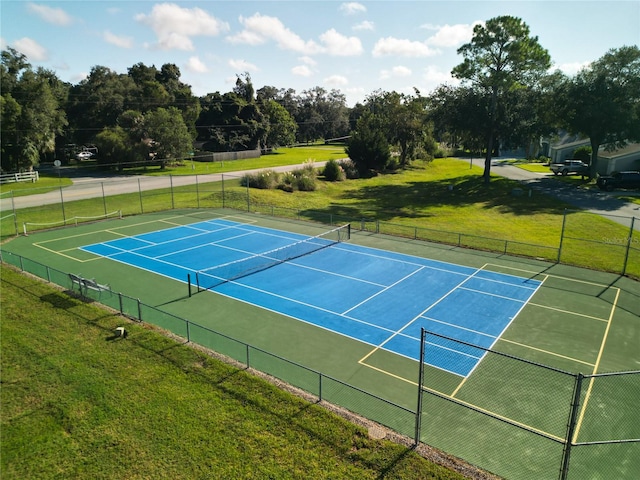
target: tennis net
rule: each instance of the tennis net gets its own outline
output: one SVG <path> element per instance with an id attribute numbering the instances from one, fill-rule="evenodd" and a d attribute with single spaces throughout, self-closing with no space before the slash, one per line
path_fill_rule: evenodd
<path id="1" fill-rule="evenodd" d="M 272 267 L 301 257 L 350 239 L 350 224 L 346 224 L 319 235 L 243 259 L 238 260 L 195 272 L 195 279 L 198 292 L 212 289 L 219 285 L 232 281 L 263 271 Z"/>

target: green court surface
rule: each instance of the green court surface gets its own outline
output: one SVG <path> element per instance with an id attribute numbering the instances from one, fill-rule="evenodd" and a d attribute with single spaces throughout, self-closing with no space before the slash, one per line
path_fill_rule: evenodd
<path id="1" fill-rule="evenodd" d="M 613 442 L 640 438 L 640 374 L 590 377 L 594 374 L 640 370 L 640 284 L 626 277 L 545 262 L 373 234 L 352 229 L 351 243 L 542 281 L 542 285 L 471 374 L 465 378 L 432 368 L 424 369 L 421 440 L 508 478 L 558 478 L 577 374 L 587 376 L 581 380 L 579 405 L 572 432 L 573 448 L 568 478 L 607 478 L 596 472 L 618 471 L 616 478 L 633 478 L 640 469 L 639 443 L 581 445 L 585 442 Z M 3 261 L 14 264 L 11 254 L 25 258 L 36 269 L 48 268 L 89 278 L 155 309 L 178 317 L 330 377 L 415 413 L 418 404 L 419 362 L 276 313 L 211 292 L 202 292 L 189 297 L 188 284 L 94 255 L 78 248 L 87 245 L 219 217 L 312 236 L 328 230 L 330 226 L 284 220 L 230 210 L 176 210 L 168 212 L 140 215 L 36 233 L 15 238 L 2 246 Z M 388 426 L 401 425 L 401 434 L 414 429 L 409 419 L 389 419 Z M 359 413 L 367 414 L 366 404 Z"/>

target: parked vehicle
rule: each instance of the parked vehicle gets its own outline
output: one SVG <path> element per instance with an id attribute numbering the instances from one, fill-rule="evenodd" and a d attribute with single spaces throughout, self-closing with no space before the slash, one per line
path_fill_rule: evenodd
<path id="1" fill-rule="evenodd" d="M 574 173 L 582 175 L 587 175 L 589 172 L 589 167 L 590 166 L 579 160 L 568 160 L 561 163 L 551 163 L 550 166 L 551 171 L 556 175 L 560 174 L 565 176 L 571 173 Z"/>
<path id="2" fill-rule="evenodd" d="M 622 172 L 616 172 L 609 176 L 600 176 L 597 180 L 597 184 L 600 189 L 607 191 L 611 191 L 618 188 L 627 189 L 640 189 L 640 171 L 624 171 Z"/>

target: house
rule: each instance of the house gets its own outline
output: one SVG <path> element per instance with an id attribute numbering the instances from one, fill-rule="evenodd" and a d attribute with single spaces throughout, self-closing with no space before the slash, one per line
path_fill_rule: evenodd
<path id="1" fill-rule="evenodd" d="M 577 148 L 585 146 L 590 146 L 590 142 L 589 138 L 582 137 L 565 133 L 560 136 L 558 140 L 552 143 L 545 140 L 542 141 L 543 150 L 546 150 L 548 144 L 548 156 L 551 158 L 550 163 L 561 163 L 574 158 L 574 153 Z"/>
<path id="2" fill-rule="evenodd" d="M 608 175 L 614 172 L 627 171 L 640 171 L 640 143 L 630 143 L 624 147 L 613 151 L 607 151 L 601 147 L 598 154 L 598 173 L 601 175 Z"/>

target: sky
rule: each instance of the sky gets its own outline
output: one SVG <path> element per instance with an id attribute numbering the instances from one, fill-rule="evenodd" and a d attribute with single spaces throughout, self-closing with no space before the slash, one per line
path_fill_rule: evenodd
<path id="1" fill-rule="evenodd" d="M 474 25 L 501 15 L 521 17 L 551 56 L 553 67 L 571 75 L 612 49 L 627 45 L 640 45 L 640 0 L 604 1 L 503 0 L 499 1 L 468 0 L 360 1 L 356 2 L 297 0 L 279 1 L 207 0 L 203 1 L 97 0 L 30 1 L 0 0 L 0 39 L 2 50 L 11 47 L 26 55 L 30 65 L 54 71 L 61 80 L 76 84 L 86 77 L 94 66 L 105 66 L 118 73 L 127 73 L 128 68 L 138 63 L 159 68 L 167 62 L 179 66 L 182 81 L 190 85 L 197 96 L 215 92 L 225 93 L 232 90 L 238 77 L 248 73 L 256 90 L 264 86 L 295 90 L 299 94 L 306 90 L 321 87 L 328 91 L 336 89 L 344 94 L 350 107 L 378 90 L 412 94 L 416 88 L 425 96 L 443 83 L 456 84 L 449 72 L 464 59 L 456 50 L 471 39 Z"/>

